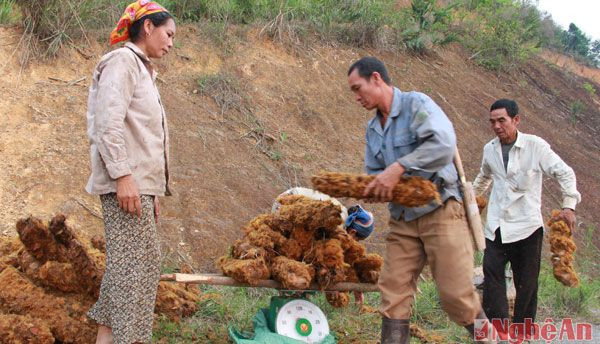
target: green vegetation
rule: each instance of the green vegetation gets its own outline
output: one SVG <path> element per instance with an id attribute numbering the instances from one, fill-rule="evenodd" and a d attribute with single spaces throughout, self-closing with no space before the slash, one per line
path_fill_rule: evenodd
<path id="1" fill-rule="evenodd" d="M 406 47 L 410 50 L 422 53 L 432 49 L 435 46 L 442 46 L 446 44 L 457 40 L 456 36 L 450 29 L 452 5 L 444 8 L 436 7 L 435 1 L 421 0 L 413 0 L 410 11 L 406 14 L 407 27 L 402 33 L 403 40 Z"/>
<path id="2" fill-rule="evenodd" d="M 579 100 L 573 100 L 569 105 L 571 117 L 571 121 L 573 126 L 575 125 L 578 119 L 578 116 L 586 110 L 585 105 L 584 103 Z"/>
<path id="3" fill-rule="evenodd" d="M 162 4 L 180 21 L 220 23 L 220 33 L 229 25 L 256 25 L 262 27 L 262 32 L 276 39 L 297 44 L 309 39 L 318 39 L 325 43 L 346 44 L 387 49 L 407 49 L 418 52 L 424 52 L 436 45 L 443 45 L 456 39 L 449 29 L 450 9 L 436 6 L 436 0 L 414 0 L 410 8 L 398 9 L 395 0 L 290 0 L 286 1 L 254 0 L 184 0 L 180 1 L 164 0 Z M 26 33 L 35 37 L 42 47 L 41 53 L 54 57 L 61 47 L 72 44 L 77 39 L 96 29 L 108 30 L 114 25 L 128 1 L 110 1 L 106 0 L 73 2 L 68 0 L 55 0 L 35 1 L 15 0 L 22 14 Z"/>
<path id="4" fill-rule="evenodd" d="M 539 318 L 548 317 L 558 318 L 563 317 L 570 317 L 578 319 L 584 319 L 593 323 L 600 323 L 600 316 L 597 312 L 600 307 L 600 281 L 598 277 L 600 273 L 600 267 L 598 263 L 600 259 L 600 250 L 595 245 L 593 239 L 596 235 L 596 229 L 593 225 L 578 229 L 580 237 L 577 241 L 578 245 L 575 255 L 575 270 L 581 279 L 580 286 L 573 288 L 565 287 L 553 277 L 551 264 L 547 261 L 543 261 L 539 281 Z"/>
<path id="5" fill-rule="evenodd" d="M 566 287 L 556 280 L 553 275 L 551 266 L 547 263 L 543 263 L 539 283 L 539 299 L 538 303 L 540 318 L 544 316 L 556 318 L 562 318 L 567 317 L 583 319 L 594 322 L 600 321 L 597 314 L 593 314 L 591 310 L 600 308 L 600 281 L 596 278 L 591 278 L 579 271 L 581 281 L 579 286 L 575 288 Z"/>
<path id="6" fill-rule="evenodd" d="M 0 0 L 0 25 L 11 25 L 15 23 L 18 19 L 17 14 L 15 10 L 16 7 L 15 0 Z"/>
<path id="7" fill-rule="evenodd" d="M 164 318 L 160 318 L 154 332 L 153 342 L 162 343 L 176 343 L 209 342 L 214 344 L 229 343 L 227 329 L 232 326 L 242 331 L 252 331 L 252 317 L 259 309 L 268 307 L 271 296 L 277 295 L 278 291 L 267 289 L 202 286 L 202 300 L 199 304 L 198 311 L 193 317 L 183 320 L 179 323 L 173 323 Z M 321 292 L 309 299 L 322 309 L 327 316 L 329 324 L 331 330 L 341 343 L 369 343 L 380 336 L 380 316 L 378 312 L 368 313 L 362 312 L 354 302 L 352 296 L 350 306 L 343 308 L 333 308 L 326 300 Z M 417 324 L 431 334 L 435 334 L 445 338 L 447 343 L 456 343 L 467 342 L 467 333 L 463 328 L 451 322 L 441 310 L 433 281 L 428 281 L 420 284 L 421 293 L 417 297 L 415 304 L 415 314 L 411 321 Z M 366 293 L 365 298 L 365 304 L 376 309 L 380 301 L 379 293 Z M 414 337 L 411 343 L 420 343 Z"/>
<path id="8" fill-rule="evenodd" d="M 158 343 L 175 343 L 210 342 L 215 344 L 228 343 L 227 328 L 231 326 L 243 331 L 252 331 L 252 317 L 260 307 L 268 307 L 270 297 L 277 295 L 277 291 L 267 289 L 202 286 L 202 300 L 199 304 L 198 311 L 194 316 L 177 323 L 170 322 L 165 318 L 159 318 L 158 324 L 154 331 L 154 341 Z M 595 265 L 593 259 L 586 262 L 575 259 L 578 264 L 577 268 L 581 278 L 581 285 L 576 288 L 565 287 L 553 278 L 552 269 L 548 261 L 543 260 L 539 283 L 538 320 L 547 317 L 557 318 L 568 317 L 596 322 L 600 321 L 597 315 L 590 311 L 600 308 L 600 280 L 588 276 L 589 270 L 580 265 Z M 324 311 L 327 316 L 331 330 L 342 343 L 367 342 L 379 338 L 380 324 L 380 317 L 378 313 L 363 313 L 352 300 L 348 307 L 339 309 L 334 308 L 327 303 L 323 294 L 320 293 L 310 299 Z M 418 284 L 420 291 L 414 304 L 414 310 L 411 322 L 417 324 L 429 334 L 437 335 L 445 339 L 444 343 L 468 343 L 468 337 L 465 330 L 448 319 L 441 307 L 435 284 L 430 278 Z M 366 293 L 365 304 L 375 309 L 379 304 L 380 298 L 378 293 Z M 418 339 L 412 338 L 411 343 L 419 343 Z M 596 255 L 592 257 L 600 258 L 596 247 Z M 587 246 L 578 250 L 588 250 Z"/>
<path id="9" fill-rule="evenodd" d="M 594 86 L 592 84 L 588 82 L 584 82 L 583 87 L 590 96 L 592 97 L 596 95 L 596 90 Z"/>
<path id="10" fill-rule="evenodd" d="M 457 40 L 472 51 L 472 59 L 489 69 L 502 70 L 517 66 L 543 47 L 571 54 L 591 65 L 600 63 L 600 42 L 591 40 L 572 23 L 567 31 L 557 26 L 547 14 L 542 14 L 529 0 L 461 0 L 447 1 L 447 6 L 441 6 L 434 0 L 412 0 L 411 6 L 401 8 L 395 0 L 162 0 L 162 4 L 181 22 L 197 22 L 226 49 L 228 26 L 259 26 L 262 34 L 295 47 L 313 39 L 326 44 L 345 44 L 357 47 L 368 47 L 383 50 L 402 50 L 425 54 L 435 48 Z M 36 53 L 54 57 L 64 45 L 73 45 L 76 40 L 86 36 L 86 32 L 100 29 L 104 32 L 114 25 L 129 0 L 110 1 L 106 0 L 89 1 L 51 0 L 37 1 L 15 0 L 0 0 L 0 25 L 20 17 L 15 9 L 18 5 L 26 34 L 36 38 L 27 40 Z"/>
<path id="11" fill-rule="evenodd" d="M 461 42 L 473 52 L 472 58 L 485 67 L 494 70 L 500 70 L 515 67 L 537 52 L 542 44 L 540 32 L 540 15 L 537 9 L 529 3 L 509 0 L 466 0 L 458 14 L 463 32 Z"/>
<path id="12" fill-rule="evenodd" d="M 572 55 L 583 62 L 596 67 L 600 66 L 600 40 L 593 41 L 580 30 L 575 24 L 571 23 L 569 26 L 568 30 L 558 29 L 557 40 L 559 41 L 554 43 L 564 52 Z"/>

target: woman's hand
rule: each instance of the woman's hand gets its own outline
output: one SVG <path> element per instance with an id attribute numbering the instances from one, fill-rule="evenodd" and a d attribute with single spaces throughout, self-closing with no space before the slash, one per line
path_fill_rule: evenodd
<path id="1" fill-rule="evenodd" d="M 139 193 L 138 188 L 131 174 L 121 177 L 117 179 L 117 199 L 119 203 L 119 207 L 128 213 L 132 215 L 137 214 L 138 218 L 142 217 L 141 216 L 141 210 L 142 210 L 140 197 Z"/>

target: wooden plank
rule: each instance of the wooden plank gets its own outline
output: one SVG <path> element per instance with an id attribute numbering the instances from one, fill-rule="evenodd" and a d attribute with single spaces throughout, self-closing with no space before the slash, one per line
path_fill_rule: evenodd
<path id="1" fill-rule="evenodd" d="M 161 276 L 161 281 L 172 281 L 180 283 L 195 284 L 214 285 L 238 287 L 252 287 L 269 288 L 285 290 L 282 284 L 274 280 L 259 280 L 256 285 L 251 285 L 239 282 L 232 278 L 223 275 L 215 274 L 189 274 L 176 273 L 172 274 L 166 274 Z M 380 292 L 376 284 L 366 283 L 360 283 L 342 282 L 335 285 L 329 286 L 325 291 L 348 291 L 371 292 Z M 307 291 L 318 291 L 320 290 L 317 284 L 313 283 Z"/>

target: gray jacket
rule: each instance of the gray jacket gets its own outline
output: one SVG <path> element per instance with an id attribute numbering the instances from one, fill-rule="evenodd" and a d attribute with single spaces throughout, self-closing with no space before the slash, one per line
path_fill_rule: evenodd
<path id="1" fill-rule="evenodd" d="M 437 185 L 443 202 L 452 197 L 461 201 L 461 197 L 457 172 L 453 164 L 453 160 L 456 143 L 456 137 L 452 124 L 443 111 L 433 100 L 426 95 L 418 92 L 402 92 L 394 87 L 394 94 L 390 114 L 383 129 L 380 124 L 382 116 L 379 112 L 368 123 L 366 133 L 365 169 L 367 174 L 377 174 L 395 162 L 399 162 L 406 170 L 405 175 L 412 176 L 420 176 L 433 182 Z M 388 204 L 391 216 L 397 220 L 411 221 L 437 209 L 439 205 L 433 202 L 422 207 L 414 208 L 409 208 L 393 203 Z"/>

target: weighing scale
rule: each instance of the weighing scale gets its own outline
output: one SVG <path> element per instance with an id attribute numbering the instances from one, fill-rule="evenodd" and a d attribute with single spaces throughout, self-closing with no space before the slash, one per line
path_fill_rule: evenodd
<path id="1" fill-rule="evenodd" d="M 252 287 L 277 289 L 281 292 L 293 293 L 293 297 L 290 293 L 285 296 L 275 296 L 271 298 L 269 309 L 261 309 L 260 313 L 254 317 L 263 323 L 260 329 L 255 328 L 255 335 L 265 339 L 263 342 L 274 343 L 272 335 L 283 336 L 306 343 L 319 343 L 324 341 L 328 343 L 336 343 L 335 338 L 330 333 L 328 324 L 325 314 L 314 304 L 305 299 L 305 295 L 319 291 L 319 286 L 313 283 L 308 290 L 298 291 L 286 291 L 281 283 L 273 280 L 259 280 Z M 187 274 L 176 273 L 161 275 L 161 281 L 173 281 L 181 283 L 186 283 L 240 287 L 250 287 L 246 284 L 238 282 L 232 278 L 218 274 Z M 341 282 L 328 287 L 326 291 L 345 291 L 378 292 L 377 284 L 364 283 Z M 234 329 L 230 328 L 230 336 L 234 336 L 242 342 L 249 343 L 260 343 L 260 341 L 253 341 L 252 337 L 249 338 Z M 299 292 L 303 296 L 296 296 Z"/>
<path id="2" fill-rule="evenodd" d="M 269 329 L 274 332 L 284 336 L 308 343 L 320 343 L 329 333 L 329 329 L 328 322 L 325 315 L 319 307 L 303 298 L 296 298 L 273 296 L 271 300 L 267 318 Z"/>

